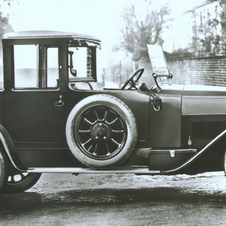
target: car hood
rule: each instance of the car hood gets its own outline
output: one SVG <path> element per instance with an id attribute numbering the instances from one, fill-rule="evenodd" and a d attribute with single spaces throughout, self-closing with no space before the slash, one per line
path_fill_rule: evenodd
<path id="1" fill-rule="evenodd" d="M 171 96 L 171 98 L 179 97 L 180 95 L 181 99 L 181 111 L 182 115 L 226 115 L 226 87 L 213 86 L 197 85 L 164 85 L 163 84 L 161 92 L 160 90 L 160 96 L 162 95 L 161 94 L 169 96 Z"/>
<path id="2" fill-rule="evenodd" d="M 196 85 L 192 86 L 184 86 L 182 90 L 182 115 L 219 115 L 226 114 L 226 88 L 224 87 L 212 86 L 207 86 Z"/>
<path id="3" fill-rule="evenodd" d="M 183 87 L 183 97 L 184 95 L 187 96 L 226 96 L 226 87 L 213 86 L 197 85 L 187 85 Z"/>
<path id="4" fill-rule="evenodd" d="M 160 88 L 162 88 L 161 93 L 181 93 L 181 95 L 190 96 L 223 96 L 221 95 L 225 96 L 226 94 L 226 87 L 215 86 L 199 85 L 180 85 L 176 84 L 170 85 L 165 84 Z"/>

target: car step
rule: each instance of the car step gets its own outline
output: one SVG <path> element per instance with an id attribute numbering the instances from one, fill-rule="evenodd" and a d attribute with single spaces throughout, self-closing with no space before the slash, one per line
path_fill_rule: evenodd
<path id="1" fill-rule="evenodd" d="M 160 174 L 160 170 L 155 170 L 151 171 L 148 167 L 143 167 L 132 166 L 128 167 L 117 167 L 110 169 L 106 169 L 101 170 L 88 168 L 70 167 L 64 168 L 66 167 L 50 167 L 52 168 L 41 167 L 29 168 L 27 171 L 27 172 L 32 173 L 63 173 L 82 174 L 127 174 L 127 173 L 143 175 L 151 175 Z"/>

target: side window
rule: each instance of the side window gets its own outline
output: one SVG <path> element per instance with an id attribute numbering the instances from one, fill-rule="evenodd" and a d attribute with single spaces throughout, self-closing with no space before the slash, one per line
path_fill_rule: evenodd
<path id="1" fill-rule="evenodd" d="M 1 61 L 0 68 L 0 90 L 3 89 L 3 66 Z M 2 58 L 1 59 L 2 61 Z"/>
<path id="2" fill-rule="evenodd" d="M 14 88 L 18 89 L 25 88 L 29 88 L 33 89 L 36 88 L 40 89 L 49 88 L 57 88 L 58 84 L 59 75 L 58 58 L 58 47 L 50 47 L 43 45 L 15 45 L 14 48 Z"/>
<path id="3" fill-rule="evenodd" d="M 3 69 L 3 51 L 0 51 L 0 90 L 3 90 L 4 86 L 4 82 Z"/>
<path id="4" fill-rule="evenodd" d="M 58 64 L 59 66 L 58 57 L 58 48 L 54 48 L 52 47 L 47 49 L 47 87 L 51 88 L 52 87 L 58 87 L 58 82 L 57 82 L 59 79 L 59 69 Z"/>
<path id="5" fill-rule="evenodd" d="M 69 55 L 69 59 L 68 57 L 69 63 L 68 61 L 69 69 L 68 73 L 69 75 L 69 79 L 75 77 L 79 79 L 91 78 L 92 79 L 93 74 L 92 68 L 91 49 L 86 47 L 69 47 L 69 51 L 68 49 Z"/>
<path id="6" fill-rule="evenodd" d="M 38 88 L 38 50 L 37 46 L 33 45 L 16 45 L 18 46 L 14 46 L 14 88 Z"/>

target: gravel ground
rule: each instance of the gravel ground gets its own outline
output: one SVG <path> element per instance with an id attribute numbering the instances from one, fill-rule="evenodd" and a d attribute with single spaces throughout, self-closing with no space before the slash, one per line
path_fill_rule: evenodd
<path id="1" fill-rule="evenodd" d="M 81 174 L 76 176 L 69 174 L 65 174 L 47 173 L 42 175 L 41 178 L 35 186 L 27 191 L 31 192 L 46 193 L 44 194 L 73 190 L 79 190 L 102 189 L 123 189 L 156 188 L 160 187 L 163 188 L 170 187 L 179 188 L 185 191 L 190 193 L 197 192 L 201 192 L 209 194 L 213 194 L 226 193 L 226 180 L 224 172 L 212 172 L 210 173 L 204 173 L 190 176 L 188 175 L 173 175 L 167 176 L 163 175 L 147 176 L 139 176 L 132 174 L 111 174 L 107 175 L 95 174 Z"/>
<path id="2" fill-rule="evenodd" d="M 192 176 L 185 175 L 163 176 L 137 176 L 132 174 L 88 175 L 81 175 L 76 176 L 68 174 L 43 174 L 40 180 L 34 187 L 23 193 L 0 196 L 0 225 L 7 226 L 66 226 L 126 226 L 165 225 L 176 226 L 187 225 L 191 226 L 210 225 L 225 225 L 226 219 L 226 179 L 223 172 L 215 172 L 213 173 L 205 173 Z"/>

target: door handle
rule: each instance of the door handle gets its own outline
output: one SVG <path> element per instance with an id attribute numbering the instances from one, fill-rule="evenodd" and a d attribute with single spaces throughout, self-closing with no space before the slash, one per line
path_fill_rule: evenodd
<path id="1" fill-rule="evenodd" d="M 58 100 L 55 104 L 56 107 L 60 107 L 64 106 L 64 102 L 62 100 L 62 95 L 59 96 L 59 102 Z"/>

